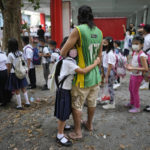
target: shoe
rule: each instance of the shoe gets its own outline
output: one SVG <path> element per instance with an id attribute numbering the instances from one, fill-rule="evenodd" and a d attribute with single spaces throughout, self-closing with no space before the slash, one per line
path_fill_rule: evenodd
<path id="1" fill-rule="evenodd" d="M 16 107 L 17 110 L 23 110 L 23 107 Z"/>
<path id="2" fill-rule="evenodd" d="M 140 85 L 140 90 L 148 90 L 149 88 L 149 82 L 145 82 L 141 87 Z"/>
<path id="3" fill-rule="evenodd" d="M 28 104 L 23 105 L 26 107 L 30 107 L 32 105 Z"/>
<path id="4" fill-rule="evenodd" d="M 43 86 L 42 91 L 46 90 L 50 90 L 46 87 L 44 87 Z"/>
<path id="5" fill-rule="evenodd" d="M 106 104 L 108 105 L 104 105 L 103 108 L 104 109 L 115 109 L 115 104 Z"/>
<path id="6" fill-rule="evenodd" d="M 132 108 L 134 106 L 132 104 L 128 103 L 124 105 L 124 106 L 128 108 Z"/>
<path id="7" fill-rule="evenodd" d="M 150 106 L 146 106 L 143 110 L 143 111 L 148 112 L 150 112 Z"/>
<path id="8" fill-rule="evenodd" d="M 128 111 L 131 113 L 139 113 L 140 111 L 140 109 L 138 108 L 133 108 Z"/>
<path id="9" fill-rule="evenodd" d="M 113 89 L 118 89 L 120 87 L 120 83 L 115 84 L 113 85 Z"/>
<path id="10" fill-rule="evenodd" d="M 64 129 L 65 131 L 69 131 L 74 128 L 70 125 L 65 125 Z"/>
<path id="11" fill-rule="evenodd" d="M 56 136 L 56 142 L 63 146 L 64 146 L 68 147 L 73 145 L 72 142 L 65 137 L 64 136 L 60 139 L 59 140 Z M 65 143 L 62 142 L 63 138 L 67 139 L 67 142 Z"/>

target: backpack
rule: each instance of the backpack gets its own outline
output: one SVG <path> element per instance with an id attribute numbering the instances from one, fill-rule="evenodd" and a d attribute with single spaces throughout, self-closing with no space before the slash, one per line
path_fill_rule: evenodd
<path id="1" fill-rule="evenodd" d="M 149 49 L 145 51 L 145 54 L 146 54 L 148 58 L 147 61 L 148 67 L 148 71 L 146 73 L 144 70 L 143 75 L 143 77 L 147 79 L 150 79 L 150 54 L 148 54 L 148 52 L 150 49 Z M 141 54 L 144 53 L 143 51 L 141 51 L 138 56 L 138 63 L 140 67 L 142 66 L 140 58 Z"/>
<path id="2" fill-rule="evenodd" d="M 48 78 L 48 88 L 52 91 L 50 92 L 55 92 L 56 91 L 56 87 L 57 89 L 62 88 L 64 82 L 67 78 L 69 75 L 66 75 L 60 82 L 58 78 L 60 75 L 60 73 L 63 62 L 64 59 L 62 59 L 60 60 L 54 64 L 54 65 L 50 74 Z"/>
<path id="3" fill-rule="evenodd" d="M 26 49 L 28 48 L 32 50 L 33 52 L 33 56 L 32 63 L 35 65 L 41 65 L 41 57 L 39 55 L 39 50 L 37 48 L 33 48 L 29 46 L 27 48 L 26 46 L 25 52 L 26 54 Z"/>
<path id="4" fill-rule="evenodd" d="M 115 54 L 116 58 L 116 63 L 114 69 L 114 71 L 117 77 L 125 77 L 126 75 L 126 69 L 125 65 L 127 64 L 127 58 L 120 53 L 119 54 Z"/>
<path id="5" fill-rule="evenodd" d="M 16 76 L 18 79 L 22 79 L 26 77 L 28 69 L 25 64 L 25 62 L 22 58 L 22 55 L 18 55 L 20 56 L 14 56 L 16 57 L 15 62 L 16 60 L 15 67 L 14 67 L 13 63 L 12 66 L 13 68 Z"/>
<path id="6" fill-rule="evenodd" d="M 39 56 L 39 52 L 38 48 L 34 48 L 32 49 L 33 51 L 33 60 L 32 61 L 34 65 L 41 65 L 41 57 Z"/>

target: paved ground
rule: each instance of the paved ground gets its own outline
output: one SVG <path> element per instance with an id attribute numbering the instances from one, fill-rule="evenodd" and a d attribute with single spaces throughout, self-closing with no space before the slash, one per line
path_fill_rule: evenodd
<path id="1" fill-rule="evenodd" d="M 54 98 L 50 96 L 49 91 L 41 91 L 40 87 L 44 81 L 42 79 L 42 73 L 41 68 L 37 68 L 37 72 L 38 82 L 36 83 L 40 86 L 35 90 L 29 91 L 29 96 L 35 97 L 35 100 L 39 97 L 40 101 L 34 101 L 31 108 L 26 109 L 22 111 L 18 111 L 14 109 L 15 105 L 15 96 L 9 106 L 5 108 L 0 108 L 0 150 L 64 150 L 122 150 L 120 149 L 129 150 L 150 150 L 150 113 L 142 112 L 138 114 L 130 114 L 126 108 L 124 108 L 124 104 L 128 102 L 129 98 L 128 85 L 129 79 L 129 75 L 121 81 L 122 83 L 121 87 L 116 91 L 116 109 L 107 111 L 102 109 L 101 105 L 97 105 L 94 121 L 94 132 L 89 132 L 82 128 L 84 137 L 82 141 L 74 142 L 73 147 L 69 148 L 59 147 L 55 142 L 57 124 L 56 120 L 53 116 L 54 106 Z M 140 91 L 141 99 L 141 108 L 150 103 L 150 91 Z M 83 117 L 86 119 L 86 106 L 84 109 Z M 69 121 L 70 124 L 72 124 L 72 117 Z M 101 90 L 100 93 L 101 96 Z"/>

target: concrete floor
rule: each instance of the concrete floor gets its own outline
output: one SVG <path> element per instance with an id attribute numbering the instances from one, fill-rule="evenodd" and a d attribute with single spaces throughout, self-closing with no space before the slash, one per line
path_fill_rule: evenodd
<path id="1" fill-rule="evenodd" d="M 59 147 L 55 141 L 57 125 L 57 122 L 53 115 L 54 109 L 54 98 L 50 96 L 50 91 L 41 91 L 41 87 L 44 82 L 41 67 L 37 67 L 37 84 L 39 87 L 35 90 L 29 91 L 29 97 L 33 96 L 35 100 L 40 98 L 40 101 L 34 101 L 31 107 L 26 109 L 22 111 L 18 111 L 14 109 L 15 105 L 15 96 L 10 104 L 5 108 L 0 108 L 0 150 L 51 150 L 123 150 L 150 150 L 150 113 L 143 112 L 136 114 L 130 114 L 126 108 L 124 108 L 124 104 L 128 102 L 129 98 L 128 83 L 129 85 L 129 73 L 126 78 L 121 80 L 121 87 L 115 92 L 116 96 L 116 110 L 103 110 L 101 105 L 97 105 L 94 120 L 94 132 L 89 132 L 84 129 L 82 129 L 84 137 L 82 141 L 78 141 L 74 142 L 73 146 L 68 148 L 64 147 Z M 150 105 L 150 93 L 149 89 L 144 91 L 140 91 L 141 101 L 141 109 L 143 109 L 145 105 Z M 83 113 L 83 118 L 86 119 L 86 106 Z M 72 125 L 72 116 L 68 122 Z M 100 90 L 100 96 L 102 91 Z"/>

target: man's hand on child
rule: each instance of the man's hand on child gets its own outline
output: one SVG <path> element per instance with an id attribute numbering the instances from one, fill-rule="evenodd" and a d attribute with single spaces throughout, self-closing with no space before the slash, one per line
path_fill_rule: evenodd
<path id="1" fill-rule="evenodd" d="M 98 56 L 97 58 L 94 62 L 94 64 L 98 65 L 99 63 L 100 65 L 100 58 Z"/>

